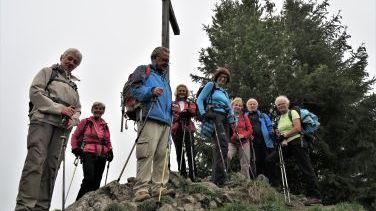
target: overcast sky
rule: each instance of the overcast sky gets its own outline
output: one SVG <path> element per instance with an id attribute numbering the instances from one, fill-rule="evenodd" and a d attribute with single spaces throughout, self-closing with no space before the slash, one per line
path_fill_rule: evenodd
<path id="1" fill-rule="evenodd" d="M 138 65 L 150 63 L 150 55 L 152 50 L 161 44 L 161 0 L 140 0 L 134 1 L 114 0 L 110 1 L 78 0 L 0 0 L 0 139 L 1 143 L 0 164 L 1 179 L 0 210 L 10 210 L 14 209 L 18 185 L 26 153 L 26 138 L 28 126 L 28 90 L 34 75 L 42 68 L 57 63 L 62 52 L 71 47 L 79 48 L 83 55 L 82 64 L 72 73 L 81 79 L 78 85 L 82 106 L 82 118 L 90 117 L 90 106 L 95 101 L 103 101 L 106 105 L 106 112 L 103 117 L 109 124 L 114 148 L 115 159 L 111 164 L 108 181 L 116 180 L 135 139 L 132 123 L 128 123 L 130 129 L 120 134 L 120 92 L 127 77 Z M 184 83 L 188 84 L 190 89 L 197 90 L 198 86 L 190 82 L 189 73 L 198 74 L 198 50 L 209 45 L 207 36 L 202 29 L 202 24 L 210 24 L 216 0 L 172 0 L 177 19 L 181 32 L 179 36 L 170 35 L 171 88 L 175 88 L 177 84 Z M 350 43 L 355 49 L 364 42 L 370 57 L 367 69 L 371 76 L 375 76 L 375 0 L 333 0 L 329 10 L 334 13 L 342 9 L 343 24 L 348 26 L 348 33 L 352 36 Z M 79 166 L 66 204 L 73 202 L 77 194 L 82 178 L 81 164 Z M 51 208 L 61 208 L 61 181 L 62 169 L 56 182 Z M 69 145 L 67 151 L 66 178 L 67 186 L 72 176 L 74 159 Z M 135 159 L 133 155 L 120 182 L 124 183 L 129 176 L 135 176 Z M 277 6 L 281 6 L 281 1 L 276 1 Z M 172 159 L 173 165 L 175 160 L 174 155 Z"/>

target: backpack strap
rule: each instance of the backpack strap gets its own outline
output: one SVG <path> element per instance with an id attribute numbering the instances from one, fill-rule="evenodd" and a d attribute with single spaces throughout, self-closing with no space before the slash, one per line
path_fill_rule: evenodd
<path id="1" fill-rule="evenodd" d="M 77 142 L 78 147 L 82 149 L 84 144 L 83 140 L 85 131 L 88 125 L 89 127 L 89 124 L 92 125 L 92 122 L 88 120 L 90 119 L 88 118 L 86 118 L 85 121 L 86 121 L 84 125 L 80 131 L 79 136 L 78 134 L 77 140 L 78 144 Z"/>
<path id="2" fill-rule="evenodd" d="M 292 116 L 292 110 L 289 110 L 288 113 L 289 118 L 292 123 L 293 123 Z"/>

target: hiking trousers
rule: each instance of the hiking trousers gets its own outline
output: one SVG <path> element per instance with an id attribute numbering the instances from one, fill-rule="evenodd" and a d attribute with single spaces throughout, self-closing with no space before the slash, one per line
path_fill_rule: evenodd
<path id="1" fill-rule="evenodd" d="M 242 174 L 248 179 L 250 179 L 250 142 L 247 140 L 242 142 L 242 146 L 237 140 L 237 143 L 235 144 L 231 142 L 229 143 L 228 152 L 228 162 L 230 162 L 235 155 L 236 154 L 237 154 L 240 161 L 241 171 Z"/>
<path id="2" fill-rule="evenodd" d="M 77 196 L 76 201 L 82 197 L 82 196 L 88 192 L 96 190 L 100 187 L 100 184 L 105 167 L 106 162 L 106 158 L 92 153 L 85 153 L 81 158 L 84 177 L 82 181 L 81 187 Z"/>
<path id="3" fill-rule="evenodd" d="M 227 119 L 226 114 L 222 114 L 214 112 L 211 114 L 215 116 L 213 121 L 217 130 L 217 134 L 213 133 L 212 142 L 213 143 L 212 148 L 213 155 L 212 166 L 212 179 L 215 184 L 219 185 L 223 185 L 228 179 L 226 174 L 227 168 L 227 163 L 228 145 L 230 137 L 229 133 L 230 127 Z M 218 140 L 216 139 L 218 135 Z"/>
<path id="4" fill-rule="evenodd" d="M 289 142 L 287 147 L 283 147 L 283 155 L 287 157 L 292 155 L 293 156 L 296 163 L 302 172 L 303 173 L 303 177 L 306 183 L 306 192 L 308 197 L 312 197 L 321 198 L 321 195 L 319 190 L 317 177 L 314 171 L 308 152 L 307 148 L 303 143 L 303 147 L 300 137 Z"/>
<path id="5" fill-rule="evenodd" d="M 70 132 L 70 130 L 57 127 L 47 123 L 39 122 L 32 122 L 29 126 L 27 141 L 27 150 L 28 150 L 21 176 L 17 198 L 16 211 L 31 210 L 35 211 L 38 210 L 49 210 L 55 182 L 60 164 L 62 160 L 64 151 L 63 150 L 63 144 L 61 138 L 64 134 L 68 139 Z"/>
<path id="6" fill-rule="evenodd" d="M 148 192 L 150 187 L 152 190 L 159 190 L 159 187 L 167 183 L 169 178 L 169 170 L 167 166 L 169 159 L 169 155 L 166 156 L 167 149 L 168 145 L 168 141 L 170 133 L 170 126 L 165 124 L 150 120 L 147 120 L 138 141 L 136 145 L 137 171 L 136 178 L 136 183 L 134 187 L 136 194 L 143 191 Z M 163 173 L 164 163 L 166 159 L 166 166 Z M 164 174 L 164 179 L 161 175 Z M 152 183 L 151 188 L 149 183 Z"/>

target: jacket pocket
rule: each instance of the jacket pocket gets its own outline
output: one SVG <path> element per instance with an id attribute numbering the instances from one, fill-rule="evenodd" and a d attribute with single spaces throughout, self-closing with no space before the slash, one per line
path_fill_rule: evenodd
<path id="1" fill-rule="evenodd" d="M 151 138 L 149 137 L 143 137 L 137 142 L 136 153 L 136 157 L 137 159 L 141 159 L 149 157 L 150 152 L 149 147 L 149 143 L 151 140 Z"/>

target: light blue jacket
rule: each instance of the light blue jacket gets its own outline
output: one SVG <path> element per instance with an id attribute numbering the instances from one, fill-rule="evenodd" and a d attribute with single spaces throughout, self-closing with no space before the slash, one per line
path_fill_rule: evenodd
<path id="1" fill-rule="evenodd" d="M 153 106 L 151 112 L 150 110 L 149 118 L 165 124 L 170 125 L 171 124 L 172 114 L 171 105 L 172 107 L 172 94 L 169 82 L 165 77 L 165 75 L 160 74 L 156 69 L 154 65 L 151 65 L 151 72 L 149 76 L 146 76 L 145 72 L 147 65 L 142 65 L 137 67 L 133 74 L 134 74 L 135 81 L 141 82 L 132 87 L 131 90 L 132 95 L 139 101 L 143 104 L 143 117 L 146 116 L 151 106 Z M 152 90 L 157 87 L 163 88 L 163 92 L 161 96 L 153 97 Z"/>
<path id="2" fill-rule="evenodd" d="M 211 97 L 212 98 L 210 101 L 210 94 L 215 84 L 211 81 L 206 84 L 197 98 L 197 104 L 200 115 L 203 116 L 206 112 L 205 108 L 204 107 L 204 101 L 206 101 L 207 105 L 211 104 L 214 106 L 213 110 L 218 112 L 225 113 L 230 114 L 228 115 L 234 116 L 234 112 L 231 105 L 231 102 L 227 93 L 223 88 L 215 88 L 215 89 Z"/>
<path id="3" fill-rule="evenodd" d="M 261 130 L 263 137 L 265 143 L 267 148 L 274 148 L 273 142 L 272 139 L 273 130 L 272 123 L 269 116 L 268 115 L 257 110 L 258 115 L 260 124 Z M 244 113 L 249 116 L 249 112 Z"/>

